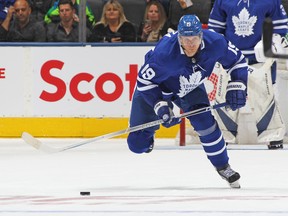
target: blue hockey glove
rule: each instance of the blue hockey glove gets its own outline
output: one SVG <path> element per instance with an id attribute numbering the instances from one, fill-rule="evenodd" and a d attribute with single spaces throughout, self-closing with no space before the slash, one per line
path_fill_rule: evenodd
<path id="1" fill-rule="evenodd" d="M 172 108 L 173 108 L 173 104 L 171 102 L 172 109 L 168 104 L 168 102 L 164 101 L 160 101 L 155 104 L 154 109 L 155 112 L 159 117 L 161 119 L 165 122 L 161 124 L 165 127 L 168 128 L 175 125 L 180 123 L 181 121 L 181 119 L 174 117 L 174 114 Z"/>
<path id="2" fill-rule="evenodd" d="M 227 86 L 226 99 L 227 104 L 228 104 L 233 111 L 242 107 L 245 106 L 246 102 L 246 94 L 247 96 L 246 89 L 246 85 L 241 81 L 237 81 L 230 81 Z"/>

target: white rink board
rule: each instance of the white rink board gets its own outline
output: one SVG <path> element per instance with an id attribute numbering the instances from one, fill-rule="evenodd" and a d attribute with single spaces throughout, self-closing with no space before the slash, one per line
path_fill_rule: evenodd
<path id="1" fill-rule="evenodd" d="M 1 115 L 5 117 L 96 117 L 128 117 L 130 109 L 131 102 L 130 98 L 134 88 L 136 79 L 131 80 L 131 73 L 137 73 L 143 63 L 145 53 L 153 47 L 92 47 L 1 47 L 1 52 L 6 54 L 1 57 L 1 63 L 0 67 L 3 74 L 0 80 L 0 90 L 4 93 L 0 95 L 1 104 Z"/>

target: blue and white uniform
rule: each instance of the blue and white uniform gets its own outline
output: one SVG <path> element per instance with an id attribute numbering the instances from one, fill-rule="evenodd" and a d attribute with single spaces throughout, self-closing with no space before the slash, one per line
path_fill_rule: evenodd
<path id="1" fill-rule="evenodd" d="M 287 21 L 287 16 L 283 6 L 280 0 L 216 0 L 212 9 L 209 19 L 208 28 L 220 33 L 224 34 L 227 39 L 233 43 L 236 47 L 240 49 L 245 56 L 250 59 L 255 60 L 254 51 L 255 45 L 261 40 L 263 24 L 265 18 L 270 17 L 273 22 L 274 33 L 280 34 L 281 36 L 285 36 L 288 30 Z"/>
<path id="2" fill-rule="evenodd" d="M 222 34 L 238 48 L 240 49 L 247 59 L 250 65 L 257 63 L 254 50 L 255 45 L 261 40 L 263 24 L 265 18 L 270 17 L 273 22 L 274 33 L 281 35 L 282 37 L 286 35 L 288 30 L 287 20 L 287 15 L 283 6 L 280 0 L 216 0 L 212 9 L 209 19 L 208 28 Z M 271 68 L 272 78 L 272 83 L 276 83 L 276 63 L 274 63 Z"/>
<path id="3" fill-rule="evenodd" d="M 155 113 L 153 107 L 159 101 L 172 101 L 185 112 L 209 105 L 209 101 L 207 95 L 203 82 L 211 73 L 216 62 L 220 62 L 230 75 L 232 81 L 239 80 L 246 84 L 248 70 L 244 55 L 230 42 L 223 37 L 223 35 L 207 30 L 203 30 L 203 37 L 198 52 L 192 57 L 187 57 L 184 52 L 178 41 L 178 32 L 165 35 L 158 43 L 155 48 L 148 52 L 145 56 L 145 61 L 138 74 L 137 85 L 133 96 L 130 119 L 130 125 L 131 127 L 158 119 L 159 118 Z M 190 122 L 198 133 L 203 146 L 208 158 L 215 167 L 221 167 L 228 164 L 228 157 L 225 142 L 221 131 L 211 112 L 205 112 L 205 113 L 192 116 L 188 118 Z M 156 126 L 135 132 L 130 133 L 127 140 L 130 150 L 136 153 L 141 153 L 146 152 L 154 141 L 154 133 L 160 126 Z"/>

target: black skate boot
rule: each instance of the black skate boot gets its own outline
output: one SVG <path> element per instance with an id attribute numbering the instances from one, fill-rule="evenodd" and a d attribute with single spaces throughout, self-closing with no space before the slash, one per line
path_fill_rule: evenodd
<path id="1" fill-rule="evenodd" d="M 149 149 L 144 153 L 148 153 L 152 152 L 152 151 L 154 147 L 154 141 L 149 147 Z"/>
<path id="2" fill-rule="evenodd" d="M 280 141 L 271 141 L 268 145 L 268 149 L 273 150 L 279 149 L 283 149 L 283 140 L 278 140 Z"/>
<path id="3" fill-rule="evenodd" d="M 227 165 L 221 168 L 217 169 L 218 174 L 224 179 L 227 181 L 231 188 L 240 188 L 240 185 L 238 180 L 240 179 L 240 174 L 236 172 L 232 169 L 231 168 L 229 164 L 227 164 Z"/>

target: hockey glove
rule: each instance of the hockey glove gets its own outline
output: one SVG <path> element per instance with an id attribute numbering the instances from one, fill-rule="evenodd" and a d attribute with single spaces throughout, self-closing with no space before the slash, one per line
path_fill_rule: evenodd
<path id="1" fill-rule="evenodd" d="M 160 101 L 155 104 L 154 109 L 155 112 L 159 117 L 161 119 L 165 122 L 161 124 L 165 127 L 168 128 L 175 125 L 180 123 L 181 119 L 174 117 L 174 114 L 172 108 L 173 108 L 173 104 L 171 102 L 172 109 L 168 104 L 168 102 L 164 101 Z"/>
<path id="2" fill-rule="evenodd" d="M 246 85 L 241 81 L 237 81 L 237 80 L 235 81 L 230 81 L 227 86 L 226 99 L 227 104 L 228 104 L 233 111 L 242 107 L 245 106 L 246 102 Z"/>
<path id="3" fill-rule="evenodd" d="M 274 33 L 272 39 L 272 49 L 273 53 L 284 53 L 287 47 L 287 45 L 285 37 L 282 37 L 278 34 Z M 254 49 L 256 60 L 259 62 L 266 62 L 267 58 L 264 53 L 263 45 L 263 41 L 261 40 L 255 45 Z"/>

